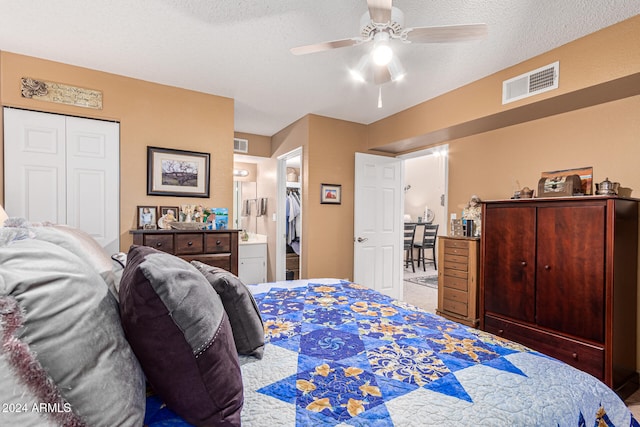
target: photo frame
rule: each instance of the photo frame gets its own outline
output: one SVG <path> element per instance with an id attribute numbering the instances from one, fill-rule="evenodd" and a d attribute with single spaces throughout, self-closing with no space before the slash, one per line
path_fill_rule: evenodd
<path id="1" fill-rule="evenodd" d="M 168 214 L 171 213 L 173 217 L 173 219 L 170 218 L 171 221 L 178 221 L 180 211 L 178 206 L 160 206 L 159 211 L 159 217 L 163 217 Z"/>
<path id="2" fill-rule="evenodd" d="M 137 229 L 156 229 L 157 227 L 158 214 L 156 206 L 137 206 Z"/>
<path id="3" fill-rule="evenodd" d="M 205 153 L 148 146 L 147 151 L 147 195 L 153 195 L 187 197 L 197 197 L 208 198 L 210 189 L 210 153 Z"/>
<path id="4" fill-rule="evenodd" d="M 341 185 L 337 184 L 321 184 L 321 204 L 341 204 Z"/>

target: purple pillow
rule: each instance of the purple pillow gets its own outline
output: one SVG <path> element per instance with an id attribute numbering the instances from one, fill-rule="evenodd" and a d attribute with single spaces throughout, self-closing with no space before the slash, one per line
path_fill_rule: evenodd
<path id="1" fill-rule="evenodd" d="M 243 399 L 242 378 L 230 323 L 220 298 L 204 277 L 191 265 L 178 257 L 147 247 L 133 245 L 129 251 L 119 290 L 122 325 L 130 344 L 139 360 L 151 386 L 167 406 L 190 423 L 200 426 L 239 426 Z"/>

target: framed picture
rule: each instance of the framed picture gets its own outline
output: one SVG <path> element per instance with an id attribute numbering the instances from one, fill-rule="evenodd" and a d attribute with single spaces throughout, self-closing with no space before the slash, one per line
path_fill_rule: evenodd
<path id="1" fill-rule="evenodd" d="M 160 211 L 159 213 L 160 217 L 165 217 L 169 221 L 178 221 L 179 215 L 179 208 L 176 206 L 160 206 Z"/>
<path id="2" fill-rule="evenodd" d="M 147 195 L 198 197 L 208 198 L 210 186 L 210 154 L 181 150 L 170 149 L 148 146 L 147 151 L 148 162 L 147 167 Z"/>
<path id="3" fill-rule="evenodd" d="M 341 204 L 341 185 L 333 184 L 321 184 L 321 204 Z"/>
<path id="4" fill-rule="evenodd" d="M 153 229 L 157 228 L 157 206 L 137 206 L 137 229 Z"/>

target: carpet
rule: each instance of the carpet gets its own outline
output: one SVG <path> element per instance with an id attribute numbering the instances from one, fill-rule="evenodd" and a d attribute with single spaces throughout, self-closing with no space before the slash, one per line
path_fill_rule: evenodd
<path id="1" fill-rule="evenodd" d="M 405 281 L 432 288 L 437 289 L 438 285 L 438 276 L 436 275 L 432 275 L 428 276 L 422 276 L 410 278 L 406 279 Z"/>

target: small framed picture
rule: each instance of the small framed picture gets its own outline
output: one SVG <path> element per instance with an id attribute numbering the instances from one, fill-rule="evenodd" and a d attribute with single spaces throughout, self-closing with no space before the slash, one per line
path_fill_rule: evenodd
<path id="1" fill-rule="evenodd" d="M 341 185 L 335 184 L 321 184 L 321 204 L 341 204 Z"/>
<path id="2" fill-rule="evenodd" d="M 157 206 L 137 206 L 138 215 L 137 216 L 138 220 L 137 229 L 157 229 Z"/>
<path id="3" fill-rule="evenodd" d="M 179 210 L 178 206 L 160 206 L 160 211 L 159 213 L 160 217 L 164 218 L 167 222 L 178 221 L 179 215 Z"/>

